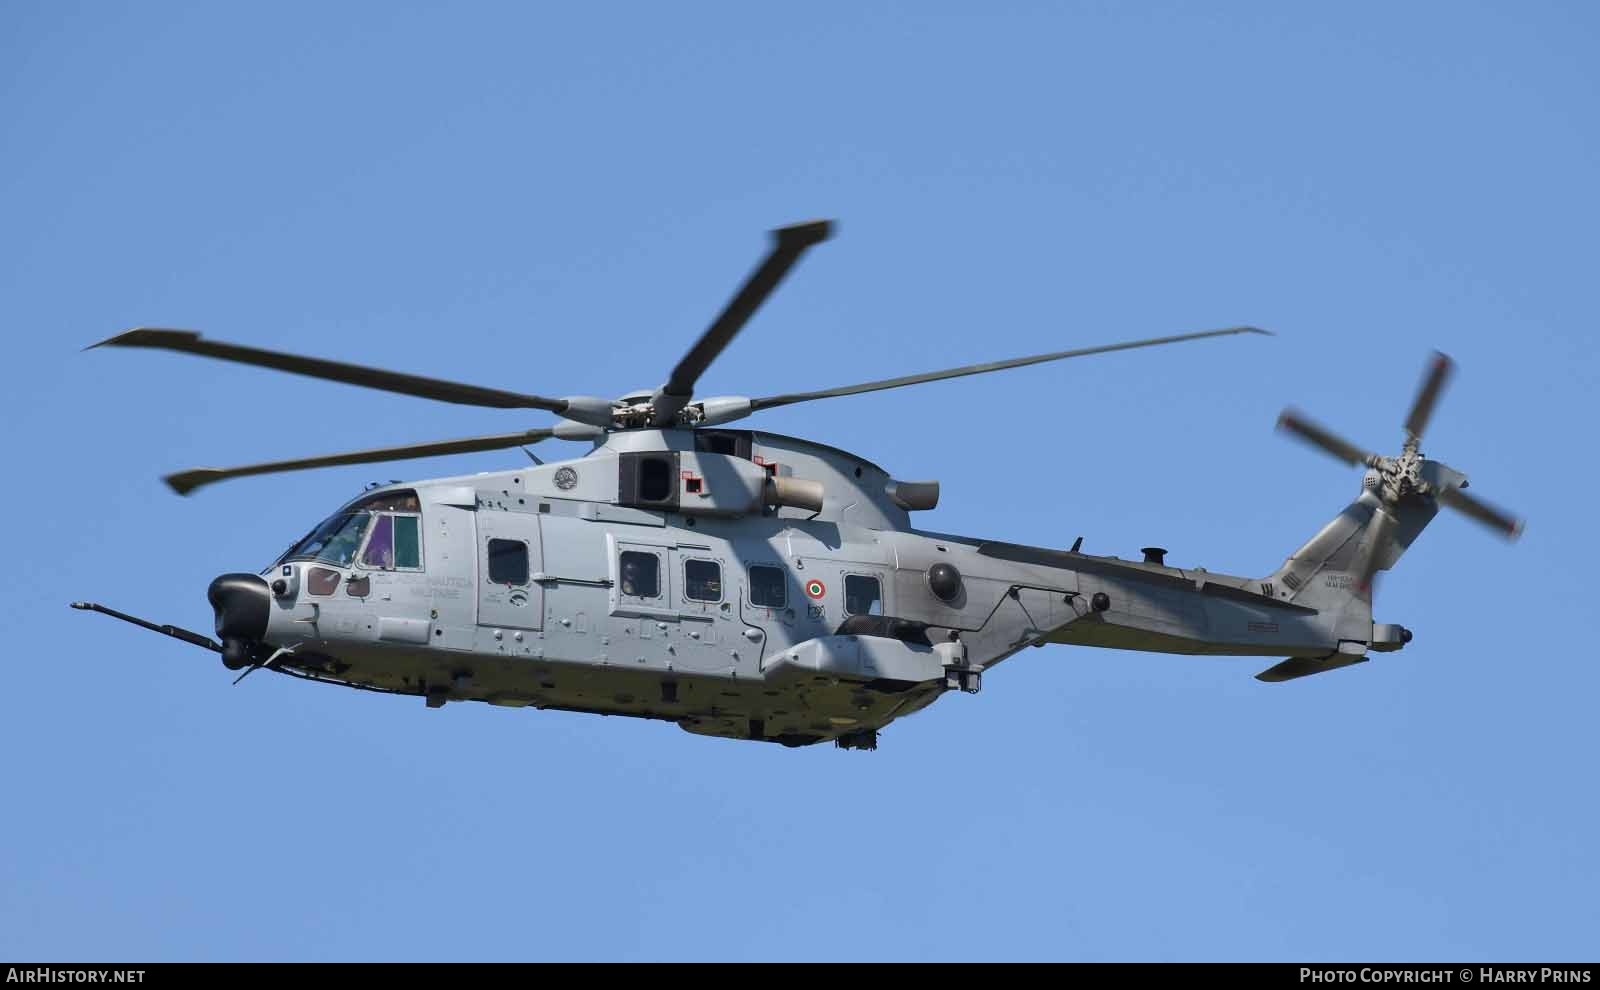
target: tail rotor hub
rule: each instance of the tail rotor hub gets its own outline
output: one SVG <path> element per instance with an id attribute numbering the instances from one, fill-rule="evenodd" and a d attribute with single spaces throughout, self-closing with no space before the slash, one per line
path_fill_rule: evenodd
<path id="1" fill-rule="evenodd" d="M 1425 460 L 1414 439 L 1409 440 L 1398 457 L 1380 457 L 1374 467 L 1379 473 L 1380 482 L 1378 495 L 1387 506 L 1399 505 L 1402 501 L 1434 495 L 1433 487 L 1422 477 L 1422 466 Z"/>

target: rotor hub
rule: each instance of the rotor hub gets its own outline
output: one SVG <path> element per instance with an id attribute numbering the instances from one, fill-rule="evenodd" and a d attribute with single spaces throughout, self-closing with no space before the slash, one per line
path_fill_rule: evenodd
<path id="1" fill-rule="evenodd" d="M 1400 455 L 1396 457 L 1380 457 L 1376 466 L 1380 476 L 1379 495 L 1386 504 L 1393 505 L 1408 499 L 1424 497 L 1433 494 L 1432 487 L 1422 478 L 1421 469 L 1425 459 L 1413 437 L 1407 441 Z"/>

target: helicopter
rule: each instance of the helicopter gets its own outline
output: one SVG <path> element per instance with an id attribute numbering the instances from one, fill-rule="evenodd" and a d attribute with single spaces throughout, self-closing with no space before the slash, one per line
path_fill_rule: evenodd
<path id="1" fill-rule="evenodd" d="M 1272 572 L 1255 578 L 1167 565 L 1161 547 L 1143 548 L 1140 561 L 1081 553 L 1082 537 L 1067 550 L 926 532 L 910 516 L 938 505 L 939 482 L 901 480 L 858 454 L 809 440 L 727 425 L 766 409 L 1117 351 L 1268 331 L 1242 326 L 1087 347 L 807 392 L 697 398 L 697 381 L 804 254 L 834 231 L 826 219 L 778 228 L 762 261 L 660 386 L 609 399 L 587 396 L 551 398 L 220 342 L 183 329 L 137 328 L 90 346 L 169 350 L 446 402 L 553 413 L 556 423 L 535 429 L 168 475 L 164 481 L 181 496 L 223 480 L 323 467 L 522 447 L 533 463 L 505 471 L 368 486 L 259 571 L 222 574 L 208 588 L 216 638 L 87 602 L 72 603 L 210 650 L 241 679 L 262 670 L 326 684 L 422 698 L 429 709 L 460 701 L 670 721 L 695 734 L 800 747 L 831 741 L 842 749 L 875 750 L 882 729 L 953 691 L 977 693 L 988 670 L 1026 648 L 1060 644 L 1176 654 L 1278 658 L 1256 677 L 1276 683 L 1336 670 L 1406 646 L 1410 630 L 1373 620 L 1373 578 L 1391 568 L 1443 506 L 1459 511 L 1513 540 L 1523 521 L 1465 492 L 1465 475 L 1421 453 L 1421 438 L 1454 365 L 1436 353 L 1406 418 L 1400 454 L 1380 457 L 1290 409 L 1279 418 L 1279 428 L 1364 472 L 1357 497 Z M 526 447 L 552 438 L 591 445 L 583 457 L 542 463 Z"/>

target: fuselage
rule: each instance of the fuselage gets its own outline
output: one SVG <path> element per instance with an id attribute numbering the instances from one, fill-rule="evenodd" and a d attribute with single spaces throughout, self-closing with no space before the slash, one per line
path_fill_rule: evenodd
<path id="1" fill-rule="evenodd" d="M 1288 593 L 1252 579 L 918 531 L 908 513 L 937 502 L 937 486 L 898 482 L 876 465 L 837 448 L 756 431 L 636 430 L 612 434 L 585 457 L 521 469 L 384 487 L 362 493 L 261 573 L 272 600 L 256 652 L 275 654 L 275 669 L 344 684 L 423 696 L 433 705 L 462 700 L 666 719 L 692 732 L 801 745 L 828 739 L 868 746 L 879 728 L 957 688 L 976 691 L 983 671 L 1025 647 L 1053 642 L 1167 652 L 1290 656 L 1326 652 L 1337 644 L 1336 617 L 1288 600 Z"/>

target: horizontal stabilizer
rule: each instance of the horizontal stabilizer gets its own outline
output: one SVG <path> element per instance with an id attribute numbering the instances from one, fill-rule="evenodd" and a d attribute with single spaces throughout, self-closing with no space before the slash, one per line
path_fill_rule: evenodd
<path id="1" fill-rule="evenodd" d="M 1336 653 L 1327 657 L 1319 658 L 1294 657 L 1286 659 L 1274 666 L 1256 675 L 1256 679 L 1266 682 L 1281 682 L 1329 671 L 1366 661 L 1368 657 Z"/>

